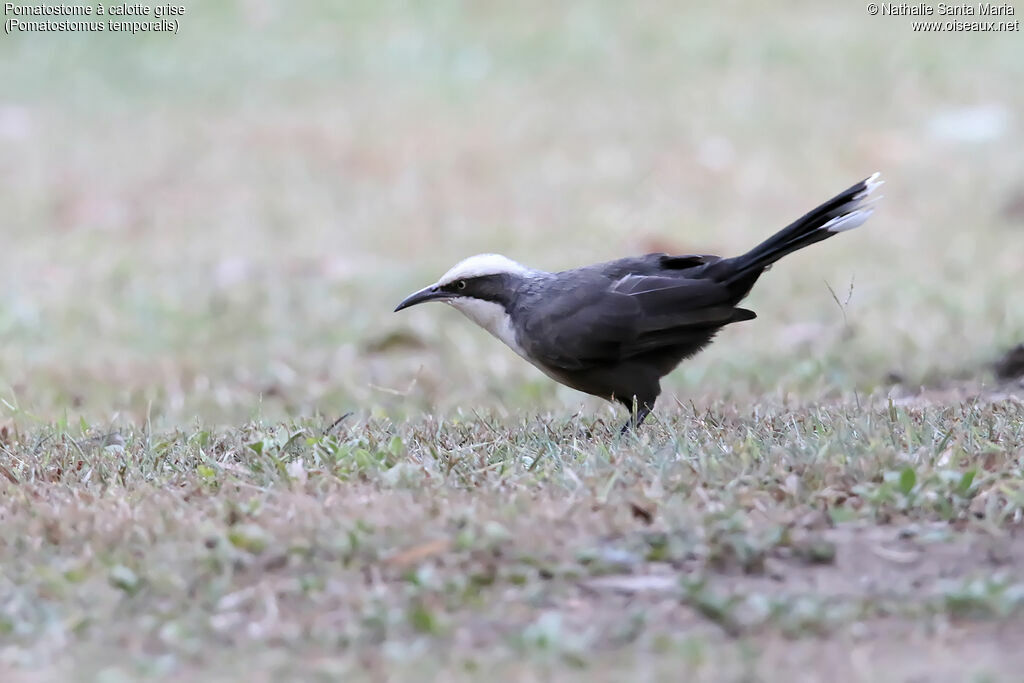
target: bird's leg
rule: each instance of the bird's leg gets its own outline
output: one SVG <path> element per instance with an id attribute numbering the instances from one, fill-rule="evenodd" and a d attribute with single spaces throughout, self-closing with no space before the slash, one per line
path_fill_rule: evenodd
<path id="1" fill-rule="evenodd" d="M 631 416 L 623 426 L 620 431 L 620 436 L 625 434 L 630 431 L 634 431 L 639 428 L 645 419 L 651 412 L 651 407 L 645 402 L 635 402 L 631 410 Z"/>

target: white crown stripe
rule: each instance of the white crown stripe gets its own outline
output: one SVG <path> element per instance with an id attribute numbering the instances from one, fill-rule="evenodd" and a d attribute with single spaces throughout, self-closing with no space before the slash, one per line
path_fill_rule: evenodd
<path id="1" fill-rule="evenodd" d="M 442 286 L 449 284 L 457 280 L 499 274 L 510 273 L 526 275 L 535 271 L 500 254 L 479 254 L 465 259 L 454 266 L 438 280 L 437 285 Z"/>

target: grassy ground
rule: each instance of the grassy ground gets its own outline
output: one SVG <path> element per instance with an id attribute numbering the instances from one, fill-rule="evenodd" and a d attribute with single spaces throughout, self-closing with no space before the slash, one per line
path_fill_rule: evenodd
<path id="1" fill-rule="evenodd" d="M 215 2 L 189 5 L 177 36 L 3 35 L 0 39 L 0 341 L 0 672 L 5 680 L 298 677 L 585 679 L 809 680 L 1013 680 L 1021 662 L 1024 388 L 993 379 L 990 362 L 1024 337 L 1019 296 L 1024 186 L 1020 34 L 913 34 L 908 19 L 867 15 L 863 6 L 733 3 L 713 9 L 646 0 L 636 3 Z M 392 316 L 393 305 L 467 254 L 493 250 L 551 270 L 651 250 L 733 253 L 745 249 L 821 200 L 877 169 L 887 178 L 882 208 L 864 228 L 788 258 L 763 279 L 747 302 L 761 317 L 725 331 L 711 348 L 668 378 L 655 421 L 637 438 L 616 439 L 617 409 L 556 386 L 452 311 L 436 306 Z"/>

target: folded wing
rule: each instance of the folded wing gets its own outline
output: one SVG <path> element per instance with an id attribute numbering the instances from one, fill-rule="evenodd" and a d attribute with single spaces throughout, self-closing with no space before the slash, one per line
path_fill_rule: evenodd
<path id="1" fill-rule="evenodd" d="M 727 286 L 708 279 L 682 277 L 678 274 L 638 274 L 632 273 L 613 281 L 596 277 L 571 278 L 571 284 L 525 314 L 526 339 L 530 353 L 543 363 L 567 370 L 576 370 L 621 362 L 633 357 L 674 347 L 701 346 L 723 325 L 756 317 L 753 312 L 733 306 Z"/>

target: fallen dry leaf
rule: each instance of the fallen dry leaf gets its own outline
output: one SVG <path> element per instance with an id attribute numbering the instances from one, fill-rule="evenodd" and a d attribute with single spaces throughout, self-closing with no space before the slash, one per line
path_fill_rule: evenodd
<path id="1" fill-rule="evenodd" d="M 452 545 L 450 539 L 438 539 L 417 545 L 391 556 L 384 561 L 387 566 L 403 568 L 418 564 L 425 560 L 448 551 Z"/>

